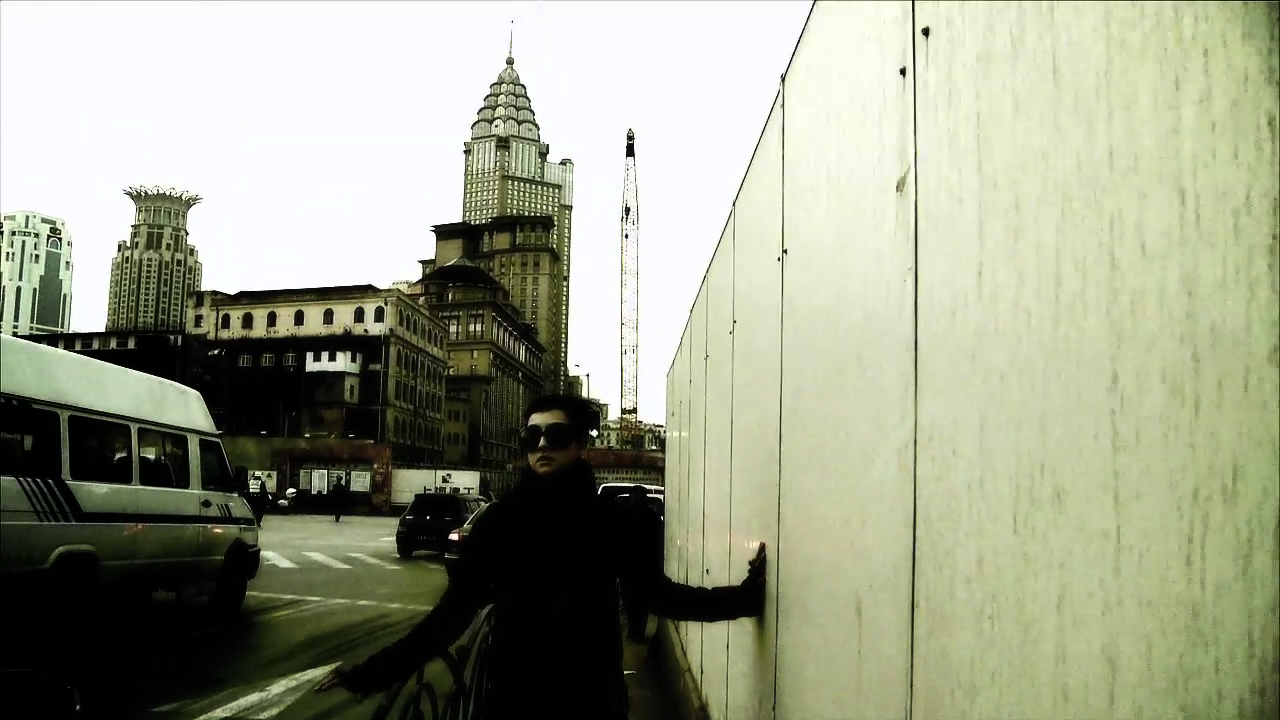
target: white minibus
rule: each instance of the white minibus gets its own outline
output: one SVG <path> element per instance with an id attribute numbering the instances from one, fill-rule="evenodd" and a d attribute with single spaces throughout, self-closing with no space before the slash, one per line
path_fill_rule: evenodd
<path id="1" fill-rule="evenodd" d="M 230 467 L 216 428 L 200 393 L 181 384 L 18 338 L 0 335 L 0 539 L 0 587 L 22 590 L 49 589 L 61 597 L 97 598 L 103 592 L 150 594 L 157 590 L 208 595 L 213 606 L 222 611 L 237 612 L 260 565 L 259 528 L 253 512 L 240 493 L 247 491 L 247 471 Z"/>

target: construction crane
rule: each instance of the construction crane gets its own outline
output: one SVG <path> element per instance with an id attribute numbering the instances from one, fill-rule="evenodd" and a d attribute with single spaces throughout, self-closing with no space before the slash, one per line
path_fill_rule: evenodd
<path id="1" fill-rule="evenodd" d="M 619 445 L 624 448 L 639 449 L 640 435 L 638 431 L 638 331 L 639 215 L 634 132 L 629 129 L 626 138 L 621 225 L 621 406 Z"/>

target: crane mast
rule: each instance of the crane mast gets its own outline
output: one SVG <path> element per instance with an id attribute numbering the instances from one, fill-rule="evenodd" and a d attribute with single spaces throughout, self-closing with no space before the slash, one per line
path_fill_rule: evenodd
<path id="1" fill-rule="evenodd" d="M 638 333 L 639 215 L 634 132 L 629 129 L 626 138 L 626 145 L 621 223 L 621 384 L 620 446 L 630 449 L 639 449 L 638 416 Z"/>

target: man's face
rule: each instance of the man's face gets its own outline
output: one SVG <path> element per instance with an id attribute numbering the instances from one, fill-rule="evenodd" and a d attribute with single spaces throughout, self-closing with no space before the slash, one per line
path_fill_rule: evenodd
<path id="1" fill-rule="evenodd" d="M 582 457 L 582 444 L 569 424 L 568 419 L 563 411 L 555 410 L 532 414 L 520 436 L 525 446 L 528 462 L 533 471 L 541 475 L 550 474 L 570 466 Z"/>

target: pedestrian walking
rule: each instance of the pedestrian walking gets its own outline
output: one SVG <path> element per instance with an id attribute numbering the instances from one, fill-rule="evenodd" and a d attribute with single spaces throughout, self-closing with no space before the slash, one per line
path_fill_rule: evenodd
<path id="1" fill-rule="evenodd" d="M 649 490 L 641 485 L 635 485 L 630 489 L 626 506 L 627 514 L 626 530 L 637 545 L 637 552 L 641 553 L 643 562 L 650 573 L 663 573 L 663 556 L 662 549 L 663 530 L 661 518 L 649 506 Z M 648 610 L 640 594 L 633 585 L 622 587 L 622 598 L 627 620 L 627 635 L 630 640 L 643 643 L 647 638 Z"/>
<path id="2" fill-rule="evenodd" d="M 619 582 L 654 614 L 683 621 L 714 622 L 762 615 L 764 603 L 765 546 L 761 544 L 741 585 L 699 589 L 674 582 L 652 563 L 651 549 L 627 532 L 626 507 L 598 496 L 592 469 L 582 456 L 587 439 L 599 426 L 598 412 L 581 398 L 553 394 L 534 401 L 527 409 L 519 440 L 528 462 L 520 482 L 477 519 L 459 555 L 447 588 L 437 605 L 408 634 L 355 666 L 338 668 L 317 687 L 318 693 L 341 687 L 362 698 L 388 689 L 455 644 L 485 605 L 492 605 L 492 630 L 484 660 L 481 705 L 472 716 L 490 720 L 510 720 L 529 717 L 532 697 L 546 700 L 546 714 L 564 720 L 626 720 L 629 705 L 622 665 L 622 637 L 617 590 Z M 572 519 L 574 533 L 552 553 L 530 539 L 544 534 L 549 519 Z"/>
<path id="3" fill-rule="evenodd" d="M 343 480 L 338 480 L 333 486 L 330 491 L 330 500 L 334 514 L 335 522 L 340 522 L 341 517 L 345 511 L 348 498 L 348 490 Z"/>

